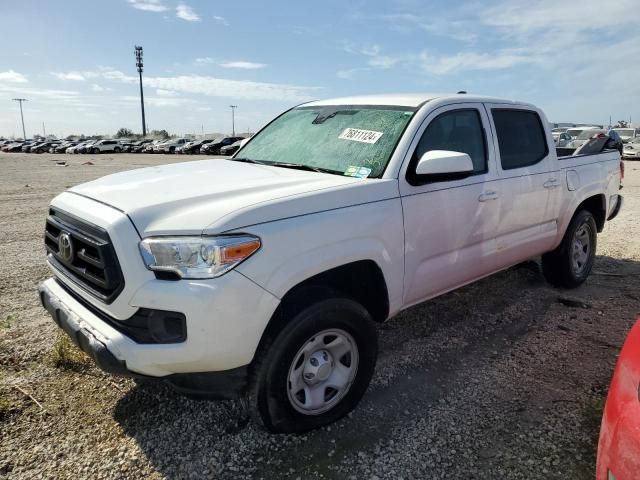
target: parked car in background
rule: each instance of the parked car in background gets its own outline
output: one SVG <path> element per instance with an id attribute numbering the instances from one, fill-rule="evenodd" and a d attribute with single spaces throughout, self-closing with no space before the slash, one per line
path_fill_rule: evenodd
<path id="1" fill-rule="evenodd" d="M 49 152 L 51 148 L 60 145 L 60 141 L 45 141 L 36 146 L 31 148 L 31 153 L 39 153 L 37 154 Z"/>
<path id="2" fill-rule="evenodd" d="M 569 135 L 573 141 L 574 140 L 580 135 L 580 134 L 586 130 L 599 130 L 599 128 L 594 126 L 584 126 L 582 127 L 576 127 L 567 129 L 565 133 Z"/>
<path id="3" fill-rule="evenodd" d="M 161 148 L 159 148 L 159 153 L 171 154 L 175 153 L 176 148 L 180 147 L 184 145 L 190 141 L 186 138 L 177 138 L 173 139 L 167 141 L 163 143 Z"/>
<path id="4" fill-rule="evenodd" d="M 639 478 L 640 472 L 640 318 L 629 333 L 619 354 L 609 389 L 602 420 L 598 445 L 596 472 L 596 480 L 635 480 Z"/>
<path id="5" fill-rule="evenodd" d="M 107 152 L 120 153 L 122 150 L 122 145 L 116 140 L 107 139 L 98 141 L 87 148 L 85 153 L 91 153 L 95 154 L 102 153 L 109 153 Z"/>
<path id="6" fill-rule="evenodd" d="M 78 142 L 76 141 L 66 141 L 52 148 L 53 151 L 50 153 L 65 153 L 67 149 L 74 146 L 78 144 Z"/>
<path id="7" fill-rule="evenodd" d="M 623 158 L 628 159 L 640 159 L 640 136 L 633 139 L 627 143 L 623 145 Z"/>
<path id="8" fill-rule="evenodd" d="M 607 131 L 602 129 L 592 128 L 588 128 L 583 130 L 576 136 L 571 139 L 565 146 L 568 148 L 578 149 L 579 148 L 586 143 L 594 136 L 602 134 L 606 135 Z"/>
<path id="9" fill-rule="evenodd" d="M 144 146 L 143 151 L 145 153 L 156 153 L 156 148 L 159 144 L 163 142 L 163 140 L 153 140 L 152 142 L 148 143 Z"/>
<path id="10" fill-rule="evenodd" d="M 25 144 L 25 142 L 14 142 L 6 145 L 1 148 L 2 151 L 7 152 L 20 152 Z"/>
<path id="11" fill-rule="evenodd" d="M 47 213 L 44 241 L 53 276 L 39 286 L 40 300 L 55 322 L 102 368 L 114 374 L 162 378 L 177 390 L 194 395 L 245 396 L 254 415 L 272 432 L 305 432 L 331 423 L 350 413 L 365 393 L 375 369 L 378 352 L 376 325 L 408 308 L 541 254 L 543 275 L 551 284 L 575 289 L 589 278 L 595 259 L 597 236 L 621 209 L 620 185 L 623 165 L 615 149 L 572 157 L 557 157 L 544 112 L 530 104 L 469 95 L 430 96 L 407 94 L 354 97 L 311 102 L 280 115 L 243 146 L 233 158 L 188 162 L 118 173 L 73 187 L 54 198 Z M 88 247 L 98 256 L 84 255 Z"/>
<path id="12" fill-rule="evenodd" d="M 564 132 L 552 132 L 552 136 L 553 136 L 556 147 L 565 147 L 572 140 L 570 135 Z"/>
<path id="13" fill-rule="evenodd" d="M 77 146 L 73 147 L 71 147 L 67 153 L 80 154 L 87 153 L 87 149 L 91 147 L 93 144 L 97 142 L 97 140 L 88 140 L 78 144 Z"/>
<path id="14" fill-rule="evenodd" d="M 180 153 L 187 154 L 194 154 L 199 153 L 202 146 L 211 143 L 214 139 L 201 139 L 203 140 L 198 140 L 191 142 L 187 144 L 181 149 Z"/>
<path id="15" fill-rule="evenodd" d="M 142 152 L 146 145 L 152 142 L 152 140 L 148 139 L 144 140 L 142 140 L 134 142 L 132 142 L 128 145 L 123 148 L 123 152 L 134 153 L 138 153 Z"/>
<path id="16" fill-rule="evenodd" d="M 239 140 L 230 145 L 224 146 L 220 148 L 220 154 L 226 156 L 230 156 L 234 154 L 240 147 L 242 143 L 242 140 Z"/>
<path id="17" fill-rule="evenodd" d="M 200 149 L 200 153 L 214 155 L 219 155 L 222 147 L 230 145 L 240 140 L 244 140 L 244 137 L 223 137 L 225 138 L 218 139 L 204 145 Z"/>
<path id="18" fill-rule="evenodd" d="M 636 136 L 636 130 L 633 128 L 613 128 L 612 130 L 616 131 L 620 136 L 621 140 L 622 138 L 623 143 L 627 143 L 634 139 Z"/>
<path id="19" fill-rule="evenodd" d="M 22 143 L 20 151 L 24 153 L 29 153 L 33 147 L 37 146 L 38 145 L 44 142 L 38 141 L 32 141 L 30 142 L 26 142 Z"/>

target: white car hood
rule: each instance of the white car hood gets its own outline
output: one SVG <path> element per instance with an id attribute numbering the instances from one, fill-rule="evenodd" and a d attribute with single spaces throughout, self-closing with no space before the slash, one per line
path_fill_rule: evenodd
<path id="1" fill-rule="evenodd" d="M 142 236 L 182 234 L 212 234 L 230 231 L 265 222 L 397 197 L 398 193 L 397 180 L 364 179 L 284 168 L 272 167 L 219 159 L 174 164 L 135 170 L 114 174 L 71 188 L 72 192 L 117 208 L 129 216 Z"/>

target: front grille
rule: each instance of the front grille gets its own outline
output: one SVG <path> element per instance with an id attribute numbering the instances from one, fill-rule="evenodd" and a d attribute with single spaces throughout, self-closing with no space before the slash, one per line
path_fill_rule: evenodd
<path id="1" fill-rule="evenodd" d="M 45 245 L 50 263 L 75 283 L 105 303 L 111 304 L 124 287 L 124 279 L 114 249 L 107 232 L 103 229 L 56 209 L 50 209 L 46 222 L 45 233 Z"/>

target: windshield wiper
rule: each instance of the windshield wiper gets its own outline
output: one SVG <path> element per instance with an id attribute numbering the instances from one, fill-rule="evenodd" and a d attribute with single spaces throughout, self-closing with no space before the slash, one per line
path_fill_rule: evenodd
<path id="1" fill-rule="evenodd" d="M 324 173 L 334 174 L 339 175 L 343 175 L 343 172 L 336 170 L 302 164 L 298 164 L 286 162 L 270 161 L 264 161 L 241 157 L 242 158 L 234 158 L 228 159 L 235 161 L 262 165 L 279 167 L 283 168 L 287 168 Z"/>
<path id="2" fill-rule="evenodd" d="M 316 167 L 304 164 L 299 164 L 284 162 L 271 162 L 267 164 L 270 165 L 283 168 L 287 168 L 324 173 L 343 175 L 343 172 L 331 169 L 320 167 Z"/>
<path id="3" fill-rule="evenodd" d="M 229 160 L 247 163 L 257 164 L 264 165 L 269 165 L 270 163 L 248 158 L 230 158 Z"/>

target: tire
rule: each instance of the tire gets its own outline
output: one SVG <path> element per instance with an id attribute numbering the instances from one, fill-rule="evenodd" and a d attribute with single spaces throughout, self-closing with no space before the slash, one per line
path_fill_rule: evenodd
<path id="1" fill-rule="evenodd" d="M 175 147 L 170 147 L 169 152 L 170 154 L 174 154 L 175 152 Z"/>
<path id="2" fill-rule="evenodd" d="M 553 285 L 566 288 L 575 288 L 581 285 L 587 279 L 594 264 L 597 241 L 597 226 L 593 216 L 588 210 L 581 210 L 575 214 L 568 227 L 561 244 L 557 249 L 542 256 L 542 268 L 545 279 Z"/>
<path id="3" fill-rule="evenodd" d="M 303 433 L 332 423 L 345 416 L 359 403 L 369 384 L 375 368 L 377 353 L 377 333 L 370 315 L 363 306 L 351 299 L 334 297 L 319 300 L 290 313 L 283 328 L 271 337 L 265 338 L 252 368 L 249 398 L 254 414 L 267 430 L 274 433 Z M 330 387 L 333 382 L 338 388 Z"/>
<path id="4" fill-rule="evenodd" d="M 91 151 L 91 153 L 95 154 L 99 154 L 100 152 L 101 151 L 97 148 L 93 148 Z"/>
<path id="5" fill-rule="evenodd" d="M 115 148 L 114 149 L 114 153 L 120 153 L 121 151 L 122 150 L 118 147 L 117 147 Z"/>

